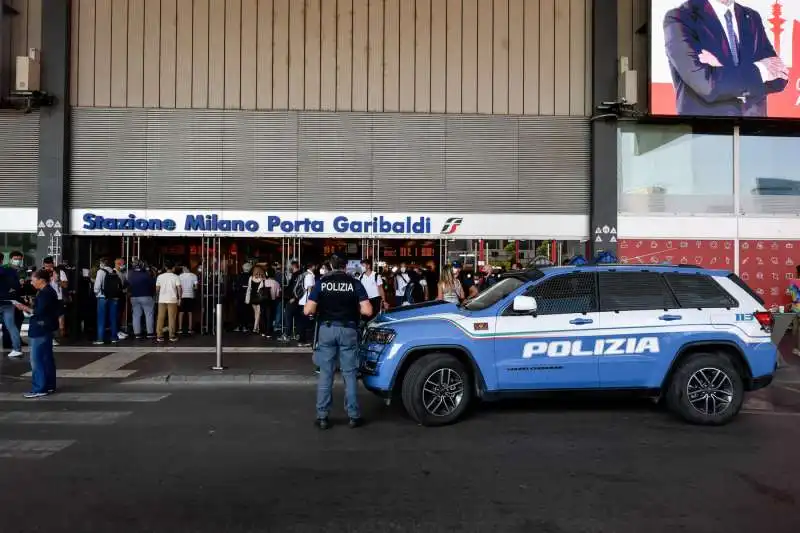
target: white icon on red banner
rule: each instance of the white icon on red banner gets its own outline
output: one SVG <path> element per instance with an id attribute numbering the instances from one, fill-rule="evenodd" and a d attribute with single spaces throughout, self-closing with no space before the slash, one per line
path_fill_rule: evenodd
<path id="1" fill-rule="evenodd" d="M 763 250 L 764 248 L 764 243 L 760 241 L 758 243 L 757 241 L 756 248 L 758 250 Z"/>
<path id="2" fill-rule="evenodd" d="M 772 287 L 770 290 L 770 295 L 773 296 L 779 296 L 779 289 L 776 287 Z"/>
<path id="3" fill-rule="evenodd" d="M 775 256 L 772 256 L 770 260 L 773 265 L 778 265 L 779 263 L 779 258 Z"/>
<path id="4" fill-rule="evenodd" d="M 718 241 L 711 241 L 710 246 L 711 249 L 717 249 L 718 247 Z"/>
<path id="5" fill-rule="evenodd" d="M 747 273 L 743 273 L 741 276 L 742 280 L 744 280 L 746 281 L 750 279 L 750 275 Z"/>
<path id="6" fill-rule="evenodd" d="M 765 279 L 764 278 L 764 274 L 762 272 L 758 272 L 756 275 L 756 279 L 761 280 Z"/>
<path id="7" fill-rule="evenodd" d="M 748 250 L 750 246 L 748 242 L 744 242 L 742 243 L 741 244 L 741 249 L 744 250 Z"/>
<path id="8" fill-rule="evenodd" d="M 725 249 L 731 249 L 732 247 L 732 243 L 729 241 L 725 241 L 724 246 Z"/>
<path id="9" fill-rule="evenodd" d="M 681 241 L 679 246 L 681 247 L 679 248 L 687 248 L 688 246 L 688 242 L 686 241 Z"/>
<path id="10" fill-rule="evenodd" d="M 777 242 L 775 241 L 773 241 L 770 246 L 771 250 L 778 250 L 779 248 L 779 246 Z"/>

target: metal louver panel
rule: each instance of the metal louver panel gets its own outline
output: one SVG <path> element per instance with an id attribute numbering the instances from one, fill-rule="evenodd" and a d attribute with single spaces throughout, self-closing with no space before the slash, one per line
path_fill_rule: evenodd
<path id="1" fill-rule="evenodd" d="M 70 206 L 74 208 L 93 208 L 97 207 L 129 209 L 147 208 L 148 183 L 147 176 L 147 111 L 140 109 L 82 109 L 72 113 L 72 142 L 71 165 L 68 189 Z"/>
<path id="2" fill-rule="evenodd" d="M 69 204 L 74 208 L 94 207 L 136 209 L 359 211 L 525 213 L 588 214 L 590 153 L 588 120 L 584 118 L 401 114 L 375 113 L 273 112 L 166 109 L 106 109 L 78 108 L 73 110 L 72 161 Z"/>
<path id="3" fill-rule="evenodd" d="M 0 207 L 36 207 L 38 203 L 38 188 L 39 144 L 40 120 L 38 111 L 26 114 L 19 111 L 0 111 L 0 178 Z"/>
<path id="4" fill-rule="evenodd" d="M 302 113 L 299 117 L 298 167 L 299 171 L 298 190 L 300 207 L 307 210 L 332 211 L 369 211 L 371 207 L 372 187 L 371 154 L 371 142 L 372 116 L 365 113 Z"/>
<path id="5" fill-rule="evenodd" d="M 165 209 L 195 209 L 200 210 L 219 209 L 223 206 L 226 192 L 222 179 L 223 169 L 223 126 L 226 112 L 219 110 L 205 110 L 199 113 L 182 110 L 150 110 L 148 116 L 147 207 Z"/>
<path id="6" fill-rule="evenodd" d="M 414 114 L 403 115 L 381 113 L 373 115 L 372 166 L 373 179 L 372 206 L 374 210 L 391 212 L 438 211 L 443 209 L 446 190 L 445 183 L 445 123 L 441 116 Z"/>
<path id="7" fill-rule="evenodd" d="M 588 119 L 581 117 L 526 117 L 519 117 L 519 212 L 548 213 L 588 213 L 590 201 L 590 167 L 591 163 L 590 130 Z"/>
<path id="8" fill-rule="evenodd" d="M 270 113 L 248 113 L 228 114 L 223 138 L 224 148 L 223 157 L 224 209 L 269 210 L 296 210 L 298 198 L 297 163 L 297 138 L 298 118 L 295 113 L 280 112 Z"/>
<path id="9" fill-rule="evenodd" d="M 464 115 L 444 117 L 447 123 L 446 160 L 446 192 L 442 203 L 452 212 L 462 211 L 508 213 L 515 212 L 518 192 L 517 159 L 517 121 L 515 117 L 495 116 Z"/>

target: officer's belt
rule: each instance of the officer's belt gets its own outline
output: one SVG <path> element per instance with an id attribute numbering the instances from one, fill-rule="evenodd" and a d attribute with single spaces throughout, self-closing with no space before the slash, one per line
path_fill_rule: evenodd
<path id="1" fill-rule="evenodd" d="M 324 325 L 328 327 L 334 326 L 338 327 L 354 329 L 358 329 L 358 323 L 354 322 L 337 321 L 333 321 L 323 320 L 320 325 Z"/>

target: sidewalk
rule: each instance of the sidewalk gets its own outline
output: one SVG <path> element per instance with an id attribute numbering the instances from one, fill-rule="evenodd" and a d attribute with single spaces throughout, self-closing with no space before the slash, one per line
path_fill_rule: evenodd
<path id="1" fill-rule="evenodd" d="M 152 341 L 129 339 L 114 345 L 94 346 L 88 343 L 63 345 L 55 348 L 59 379 L 79 380 L 83 382 L 106 380 L 117 383 L 138 384 L 314 384 L 316 378 L 309 348 L 300 348 L 294 343 L 290 344 L 267 341 L 260 337 L 231 333 L 224 336 L 223 361 L 224 370 L 216 371 L 211 369 L 216 360 L 214 342 L 216 338 L 209 336 L 182 337 L 178 343 L 157 344 Z M 787 335 L 779 345 L 784 363 L 777 371 L 775 383 L 800 384 L 800 356 L 792 354 L 793 340 Z M 16 360 L 0 355 L 0 383 L 27 381 L 30 375 L 30 363 L 27 356 Z"/>

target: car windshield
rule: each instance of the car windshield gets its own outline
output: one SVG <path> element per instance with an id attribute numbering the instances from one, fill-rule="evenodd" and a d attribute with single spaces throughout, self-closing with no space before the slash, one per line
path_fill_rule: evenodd
<path id="1" fill-rule="evenodd" d="M 527 282 L 517 277 L 509 277 L 503 279 L 485 291 L 474 297 L 465 301 L 462 306 L 468 310 L 475 311 L 479 311 L 484 310 L 494 305 L 505 298 Z"/>

